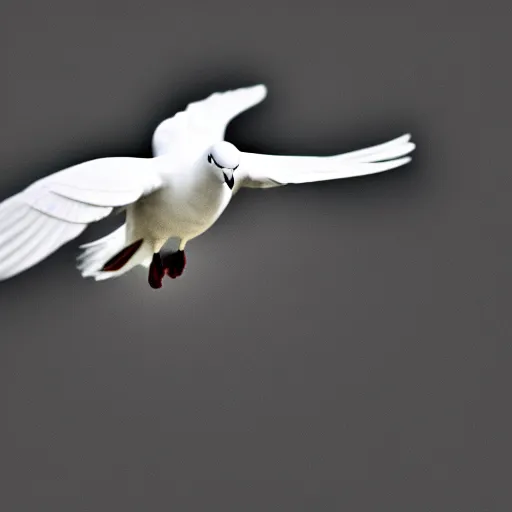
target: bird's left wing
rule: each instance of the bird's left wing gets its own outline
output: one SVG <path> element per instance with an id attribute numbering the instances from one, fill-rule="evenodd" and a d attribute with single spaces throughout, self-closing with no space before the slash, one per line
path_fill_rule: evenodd
<path id="1" fill-rule="evenodd" d="M 227 125 L 236 116 L 259 103 L 266 97 L 267 89 L 263 84 L 237 89 L 225 92 L 217 92 L 202 100 L 188 104 L 186 109 L 160 123 L 153 134 L 152 144 L 154 156 L 159 156 L 170 152 L 175 148 L 180 149 L 184 146 L 191 146 L 203 149 L 210 145 L 223 140 Z"/>
<path id="2" fill-rule="evenodd" d="M 0 280 L 13 276 L 34 265 L 52 253 L 65 243 L 79 236 L 88 224 L 99 220 L 109 215 L 114 207 L 125 206 L 159 188 L 162 184 L 162 179 L 157 167 L 159 163 L 156 159 L 147 159 L 123 157 L 97 159 L 76 165 L 48 176 L 35 182 L 24 190 L 0 203 Z"/>
<path id="3" fill-rule="evenodd" d="M 339 155 L 318 157 L 310 156 L 289 156 L 267 155 L 248 153 L 241 153 L 239 169 L 235 173 L 235 185 L 232 192 L 237 192 L 241 187 L 256 188 L 267 188 L 289 184 L 295 184 L 338 179 L 359 176 L 381 172 L 401 166 L 409 162 L 411 158 L 406 155 L 413 151 L 415 147 L 414 143 L 410 142 L 410 135 L 408 134 L 380 145 Z"/>

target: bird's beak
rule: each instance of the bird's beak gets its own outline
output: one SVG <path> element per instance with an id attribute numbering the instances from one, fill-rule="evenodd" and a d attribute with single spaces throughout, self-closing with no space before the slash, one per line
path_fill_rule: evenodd
<path id="1" fill-rule="evenodd" d="M 225 183 L 227 184 L 230 189 L 232 189 L 234 185 L 234 179 L 233 170 L 229 169 L 230 170 L 226 169 L 223 171 Z"/>

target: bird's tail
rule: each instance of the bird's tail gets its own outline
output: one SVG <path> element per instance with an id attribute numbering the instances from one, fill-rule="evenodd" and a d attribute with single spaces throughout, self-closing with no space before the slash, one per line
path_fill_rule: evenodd
<path id="1" fill-rule="evenodd" d="M 77 266 L 83 277 L 93 277 L 96 281 L 117 277 L 127 272 L 136 266 L 151 258 L 153 251 L 151 245 L 143 240 L 138 240 L 132 243 L 127 243 L 126 236 L 126 223 L 118 229 L 106 236 L 93 242 L 81 246 L 82 252 L 78 257 Z"/>

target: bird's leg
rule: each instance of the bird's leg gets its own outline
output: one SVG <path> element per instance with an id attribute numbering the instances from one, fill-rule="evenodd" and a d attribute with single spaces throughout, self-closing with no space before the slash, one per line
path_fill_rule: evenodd
<path id="1" fill-rule="evenodd" d="M 182 275 L 186 264 L 186 258 L 184 250 L 179 250 L 163 256 L 162 261 L 164 271 L 167 275 L 173 279 L 177 277 Z"/>
<path id="2" fill-rule="evenodd" d="M 165 275 L 165 271 L 160 253 L 154 253 L 151 264 L 149 268 L 148 281 L 152 288 L 157 289 L 162 287 L 162 280 Z"/>

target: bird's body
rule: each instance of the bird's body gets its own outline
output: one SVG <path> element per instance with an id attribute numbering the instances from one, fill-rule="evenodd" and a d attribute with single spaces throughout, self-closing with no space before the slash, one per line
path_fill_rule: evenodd
<path id="1" fill-rule="evenodd" d="M 179 251 L 184 251 L 187 242 L 200 235 L 210 228 L 220 216 L 228 205 L 232 197 L 232 191 L 208 169 L 209 164 L 203 149 L 190 154 L 181 154 L 178 147 L 174 152 L 153 158 L 151 162 L 153 169 L 162 179 L 162 184 L 159 188 L 126 207 L 126 223 L 116 232 L 124 235 L 113 238 L 106 237 L 99 247 L 102 251 L 99 258 L 92 258 L 99 248 L 94 245 L 90 247 L 84 246 L 85 250 L 81 257 L 82 263 L 79 267 L 83 272 L 84 276 L 95 275 L 99 278 L 107 278 L 122 274 L 139 264 L 149 266 L 153 256 L 159 252 L 169 239 L 176 239 Z M 107 273 L 98 274 L 100 264 L 105 262 L 106 258 L 115 256 L 125 247 L 130 246 L 140 240 L 144 241 L 130 260 L 120 268 L 111 270 Z"/>
<path id="2" fill-rule="evenodd" d="M 288 184 L 336 179 L 380 172 L 400 166 L 410 161 L 405 155 L 415 149 L 408 135 L 374 147 L 328 157 L 307 157 L 264 155 L 241 152 L 223 138 L 226 126 L 232 118 L 263 100 L 266 95 L 266 87 L 260 85 L 212 95 L 204 100 L 190 104 L 186 110 L 162 122 L 153 135 L 153 158 L 103 158 L 76 165 L 37 181 L 18 194 L 0 203 L 0 279 L 9 278 L 32 266 L 81 233 L 89 223 L 100 220 L 118 208 L 125 209 L 126 223 L 106 237 L 83 246 L 78 265 L 83 276 L 101 280 L 121 275 L 138 265 L 149 266 L 149 281 L 152 287 L 159 288 L 166 274 L 173 278 L 181 275 L 186 262 L 184 251 L 187 242 L 207 231 L 221 215 L 234 195 L 241 187 L 266 188 Z M 177 239 L 178 249 L 163 258 L 160 251 L 169 239 Z"/>
<path id="3" fill-rule="evenodd" d="M 163 171 L 166 185 L 131 205 L 127 209 L 127 231 L 132 241 L 142 238 L 152 240 L 154 244 L 154 252 L 158 252 L 169 238 L 178 238 L 182 250 L 187 242 L 203 233 L 214 224 L 231 200 L 232 194 L 230 190 L 211 173 L 205 170 L 202 159 L 189 167 L 185 165 L 172 172 Z M 167 162 L 172 169 L 172 156 L 165 155 L 154 159 L 160 161 L 164 168 Z"/>

